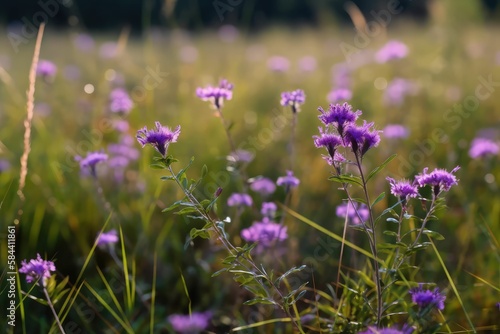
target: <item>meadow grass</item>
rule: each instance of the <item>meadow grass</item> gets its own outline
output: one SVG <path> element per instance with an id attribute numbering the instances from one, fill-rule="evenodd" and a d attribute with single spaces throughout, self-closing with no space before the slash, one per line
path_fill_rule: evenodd
<path id="1" fill-rule="evenodd" d="M 329 105 L 325 97 L 332 87 L 332 68 L 346 61 L 339 43 L 353 43 L 353 33 L 334 29 L 289 31 L 278 27 L 261 34 L 240 37 L 228 44 L 213 32 L 194 35 L 181 31 L 153 32 L 142 39 L 132 36 L 121 39 L 121 52 L 111 59 L 100 58 L 98 47 L 108 41 L 118 41 L 119 35 L 95 36 L 96 47 L 86 54 L 74 46 L 75 33 L 46 30 L 39 58 L 53 61 L 59 69 L 52 83 L 38 77 L 24 203 L 17 196 L 29 67 L 33 53 L 34 40 L 14 52 L 5 38 L 0 40 L 3 72 L 0 76 L 0 159 L 7 159 L 12 167 L 0 172 L 2 229 L 6 229 L 22 213 L 18 228 L 16 255 L 18 264 L 39 254 L 57 265 L 57 283 L 68 277 L 66 294 L 54 305 L 68 332 L 109 332 L 152 333 L 172 331 L 167 319 L 170 314 L 209 310 L 213 313 L 211 331 L 222 332 L 235 328 L 264 333 L 291 332 L 290 317 L 268 305 L 241 305 L 252 296 L 227 274 L 211 278 L 212 274 L 223 268 L 224 251 L 215 240 L 187 239 L 192 228 L 203 226 L 200 221 L 161 211 L 184 196 L 174 184 L 159 180 L 167 172 L 148 168 L 156 151 L 139 147 L 141 157 L 127 167 L 123 181 L 117 182 L 105 164 L 97 165 L 98 188 L 91 177 L 83 177 L 74 156 L 102 150 L 119 139 L 116 131 L 109 128 L 108 96 L 113 87 L 121 85 L 131 94 L 135 106 L 127 117 L 130 136 L 145 126 L 151 128 L 155 122 L 183 128 L 178 142 L 168 150 L 180 161 L 172 166 L 177 172 L 195 157 L 188 179 L 201 177 L 203 164 L 209 168 L 197 194 L 206 199 L 220 186 L 224 188 L 215 211 L 219 217 L 239 217 L 238 221 L 225 226 L 234 245 L 243 245 L 239 232 L 259 218 L 260 198 L 255 195 L 254 206 L 241 214 L 224 204 L 231 193 L 240 191 L 238 182 L 226 170 L 229 147 L 220 119 L 195 94 L 196 89 L 226 78 L 234 84 L 234 99 L 225 103 L 223 112 L 237 147 L 256 152 L 245 173 L 250 177 L 262 175 L 275 180 L 289 169 L 288 144 L 292 124 L 280 102 L 280 92 L 303 88 L 307 99 L 297 116 L 294 172 L 301 182 L 287 201 L 285 191 L 279 187 L 270 199 L 283 204 L 284 222 L 288 229 L 285 253 L 270 253 L 255 260 L 278 275 L 305 264 L 310 268 L 291 277 L 307 284 L 305 299 L 293 305 L 292 314 L 315 312 L 334 324 L 343 313 L 363 317 L 367 309 L 355 309 L 355 285 L 361 290 L 374 283 L 366 273 L 372 270 L 366 236 L 360 231 L 347 230 L 342 266 L 343 285 L 336 286 L 344 219 L 335 216 L 335 209 L 346 196 L 337 183 L 329 182 L 330 170 L 312 141 L 319 125 L 317 107 Z M 498 332 L 500 275 L 500 204 L 498 156 L 473 160 L 468 154 L 470 143 L 482 129 L 489 129 L 499 139 L 500 125 L 499 84 L 466 116 L 446 112 L 475 95 L 482 78 L 500 82 L 500 66 L 498 58 L 497 27 L 479 27 L 467 30 L 453 29 L 442 26 L 425 27 L 403 26 L 387 35 L 404 42 L 410 50 L 407 58 L 385 64 L 373 63 L 373 54 L 387 41 L 382 37 L 374 38 L 350 64 L 353 96 L 350 104 L 379 129 L 390 123 L 404 124 L 411 132 L 407 139 L 382 139 L 378 147 L 368 152 L 362 164 L 369 172 L 394 153 L 398 155 L 369 186 L 373 194 L 388 193 L 373 209 L 378 214 L 397 202 L 390 194 L 385 175 L 397 178 L 415 176 L 425 167 L 451 169 L 459 164 L 458 183 L 446 196 L 447 209 L 438 211 L 428 227 L 444 236 L 444 240 L 431 239 L 432 247 L 412 256 L 412 261 L 419 264 L 407 279 L 417 282 L 432 282 L 446 292 L 447 300 L 440 321 L 447 323 L 440 330 L 455 333 L 467 331 Z M 57 331 L 49 308 L 24 296 L 19 306 L 17 331 L 31 333 Z M 384 84 L 397 76 L 412 80 L 419 90 L 397 107 L 383 104 Z M 112 250 L 96 248 L 95 239 L 105 224 L 119 230 L 119 242 Z M 273 55 L 287 56 L 293 66 L 283 74 L 270 71 L 265 62 Z M 317 68 L 310 73 L 299 70 L 297 63 L 304 55 L 317 58 Z M 392 298 L 410 306 L 411 301 L 402 285 Z M 19 276 L 21 289 L 43 300 L 42 296 Z M 66 78 L 69 64 L 79 69 L 78 77 Z M 406 314 L 394 314 L 390 320 L 397 323 L 404 321 Z M 395 226 L 382 220 L 378 227 L 395 231 Z M 415 202 L 415 216 L 426 212 Z M 2 247 L 0 257 L 6 264 L 7 250 Z M 91 94 L 84 92 L 87 84 L 94 86 Z M 389 237 L 381 233 L 377 236 L 388 243 Z M 313 323 L 307 330 L 320 331 Z M 277 120 L 285 123 L 276 128 Z"/>

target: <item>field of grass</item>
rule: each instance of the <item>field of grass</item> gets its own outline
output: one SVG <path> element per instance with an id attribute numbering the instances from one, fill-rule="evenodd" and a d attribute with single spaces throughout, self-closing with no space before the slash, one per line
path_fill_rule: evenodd
<path id="1" fill-rule="evenodd" d="M 255 153 L 255 157 L 244 170 L 244 177 L 266 176 L 274 181 L 292 168 L 301 184 L 287 196 L 282 186 L 267 199 L 285 206 L 341 237 L 345 221 L 334 213 L 346 195 L 338 184 L 327 180 L 333 171 L 321 156 L 327 152 L 316 148 L 312 137 L 318 134 L 318 106 L 328 107 L 327 93 L 338 84 L 344 68 L 354 97 L 348 102 L 380 131 L 388 124 L 402 124 L 410 130 L 408 138 L 390 139 L 381 134 L 381 143 L 366 154 L 362 165 L 369 172 L 392 154 L 398 155 L 368 186 L 371 194 L 388 193 L 373 209 L 377 215 L 396 202 L 384 177 L 411 178 L 427 167 L 451 169 L 458 165 L 458 183 L 445 196 L 446 206 L 427 227 L 444 236 L 444 240 L 433 239 L 437 250 L 430 246 L 410 258 L 415 267 L 407 277 L 410 281 L 435 283 L 446 295 L 445 309 L 432 315 L 441 325 L 439 332 L 499 332 L 500 296 L 500 170 L 499 155 L 473 159 L 468 154 L 472 140 L 483 134 L 500 141 L 500 48 L 498 27 L 480 27 L 464 30 L 441 27 L 403 26 L 372 38 L 347 59 L 341 47 L 357 45 L 352 30 L 287 30 L 278 28 L 252 36 L 210 33 L 194 35 L 181 31 L 155 31 L 141 39 L 126 35 L 93 36 L 95 45 L 84 51 L 75 44 L 77 33 L 46 30 L 39 58 L 54 62 L 58 70 L 54 78 L 37 77 L 32 132 L 24 201 L 17 195 L 20 172 L 29 71 L 35 42 L 34 38 L 14 51 L 5 33 L 0 34 L 0 160 L 4 162 L 0 171 L 1 264 L 7 263 L 8 251 L 4 246 L 8 227 L 18 218 L 16 238 L 16 264 L 37 254 L 55 262 L 57 283 L 67 278 L 66 293 L 53 303 L 68 333 L 172 333 L 168 315 L 211 311 L 210 331 L 216 333 L 287 316 L 270 305 L 242 305 L 253 296 L 227 273 L 211 278 L 221 268 L 226 252 L 216 239 L 188 239 L 191 228 L 201 228 L 204 222 L 161 211 L 184 196 L 174 183 L 160 180 L 168 171 L 149 168 L 156 151 L 150 147 L 141 148 L 134 135 L 142 127 L 153 128 L 155 120 L 170 127 L 181 126 L 180 138 L 168 148 L 179 161 L 172 166 L 177 171 L 195 157 L 187 176 L 198 179 L 205 164 L 209 169 L 196 194 L 201 198 L 210 198 L 220 185 L 223 189 L 216 210 L 218 216 L 233 219 L 225 228 L 233 245 L 243 246 L 240 231 L 260 219 L 261 196 L 251 191 L 254 206 L 241 210 L 225 205 L 230 194 L 244 190 L 241 178 L 227 171 L 230 148 L 221 120 L 208 104 L 195 96 L 196 88 L 216 84 L 222 77 L 234 84 L 233 97 L 222 109 L 237 147 Z M 337 270 L 341 262 L 343 281 L 369 288 L 371 264 L 365 256 L 287 213 L 279 206 L 289 238 L 280 247 L 263 254 L 254 254 L 255 262 L 280 275 L 294 266 L 309 266 L 291 278 L 307 284 L 307 294 L 296 304 L 297 312 L 329 319 L 334 325 L 340 309 L 358 329 L 365 329 L 374 319 L 355 309 L 361 302 L 341 288 L 337 290 Z M 21 274 L 17 278 L 17 312 L 15 332 L 37 333 L 58 332 L 50 308 L 41 301 L 43 294 Z M 111 123 L 119 120 L 126 120 L 139 158 L 128 163 L 122 176 L 104 162 L 98 165 L 96 178 L 82 174 L 75 157 L 101 150 L 111 155 L 108 146 L 121 140 Z M 280 105 L 280 92 L 303 89 L 307 98 L 296 118 L 294 155 L 290 159 L 291 110 Z M 374 61 L 374 54 L 391 38 L 405 43 L 410 51 L 405 58 L 381 64 Z M 129 115 L 119 116 L 109 111 L 109 93 L 116 87 L 124 87 L 135 104 Z M 395 77 L 411 81 L 413 89 L 399 105 L 384 100 L 388 85 Z M 109 248 L 93 248 L 96 236 L 104 228 L 119 230 L 120 241 Z M 287 322 L 275 322 L 244 330 L 248 333 L 288 333 L 295 329 Z M 281 72 L 269 70 L 268 60 L 275 55 L 289 59 L 291 68 Z M 347 240 L 369 251 L 365 233 L 348 229 Z M 306 332 L 328 332 L 328 320 L 311 322 Z M 383 325 L 403 324 L 409 315 L 403 312 L 385 319 Z M 7 268 L 2 273 L 0 300 L 7 306 Z M 406 286 L 396 292 L 400 305 L 411 306 Z M 109 57 L 102 57 L 102 44 L 113 42 L 118 51 Z M 381 232 L 395 225 L 382 220 L 376 235 L 389 243 L 390 237 Z M 313 57 L 318 64 L 311 70 L 300 68 L 304 57 Z M 422 205 L 415 199 L 410 210 L 422 215 Z M 20 300 L 21 290 L 37 297 Z"/>

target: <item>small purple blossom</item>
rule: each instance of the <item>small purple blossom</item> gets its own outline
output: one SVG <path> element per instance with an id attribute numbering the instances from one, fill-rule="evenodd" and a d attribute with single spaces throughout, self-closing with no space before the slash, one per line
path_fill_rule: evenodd
<path id="1" fill-rule="evenodd" d="M 317 109 L 322 113 L 317 117 L 327 126 L 331 124 L 335 126 L 340 136 L 343 137 L 345 128 L 349 125 L 354 123 L 363 112 L 359 111 L 353 112 L 351 106 L 346 102 L 343 104 L 330 104 L 327 112 L 321 106 Z"/>
<path id="2" fill-rule="evenodd" d="M 298 89 L 294 91 L 284 92 L 281 95 L 281 99 L 280 104 L 283 106 L 291 106 L 292 110 L 293 113 L 300 112 L 300 105 L 304 103 L 305 101 L 305 94 L 303 90 L 299 89 Z"/>
<path id="3" fill-rule="evenodd" d="M 96 177 L 96 165 L 101 162 L 108 160 L 108 155 L 102 152 L 89 152 L 85 158 L 78 156 L 75 157 L 75 160 L 79 162 L 82 172 L 87 173 L 95 177 Z"/>
<path id="4" fill-rule="evenodd" d="M 89 52 L 93 50 L 95 46 L 95 44 L 94 40 L 90 35 L 81 33 L 83 34 L 78 34 L 74 39 L 73 41 L 76 47 L 80 50 L 85 52 Z"/>
<path id="5" fill-rule="evenodd" d="M 442 191 L 447 191 L 454 185 L 458 184 L 458 179 L 453 174 L 461 168 L 457 166 L 450 172 L 448 172 L 444 169 L 436 169 L 428 174 L 428 168 L 424 168 L 423 172 L 415 177 L 416 182 L 422 187 L 429 185 L 433 187 L 436 195 Z"/>
<path id="6" fill-rule="evenodd" d="M 234 193 L 229 196 L 229 197 L 227 201 L 227 205 L 231 207 L 238 206 L 236 207 L 248 206 L 248 207 L 252 206 L 253 202 L 253 201 L 250 195 L 243 193 Z"/>
<path id="7" fill-rule="evenodd" d="M 160 122 L 155 122 L 156 129 L 148 130 L 146 126 L 142 129 L 137 131 L 137 135 L 136 137 L 138 141 L 143 147 L 148 144 L 151 144 L 165 159 L 169 144 L 176 142 L 180 134 L 180 126 L 177 126 L 174 131 L 167 127 L 162 126 Z"/>
<path id="8" fill-rule="evenodd" d="M 212 315 L 211 312 L 204 312 L 202 313 L 198 312 L 194 312 L 190 315 L 174 314 L 169 316 L 168 319 L 174 330 L 175 331 L 182 334 L 196 334 L 201 332 L 205 330 L 209 326 Z"/>
<path id="9" fill-rule="evenodd" d="M 196 91 L 196 96 L 205 101 L 210 101 L 215 108 L 219 110 L 222 108 L 225 100 L 231 100 L 233 94 L 232 89 L 233 91 L 233 85 L 226 80 L 222 79 L 217 87 L 210 86 L 203 88 L 199 87 Z"/>
<path id="10" fill-rule="evenodd" d="M 407 138 L 409 135 L 409 131 L 405 126 L 398 124 L 388 124 L 382 131 L 384 137 L 389 138 Z"/>
<path id="11" fill-rule="evenodd" d="M 231 160 L 231 161 L 238 162 L 242 162 L 247 163 L 251 162 L 254 158 L 255 155 L 251 152 L 246 150 L 240 149 L 238 149 L 231 153 L 231 155 L 227 158 Z"/>
<path id="12" fill-rule="evenodd" d="M 279 186 L 283 186 L 287 188 L 292 188 L 296 187 L 300 184 L 300 180 L 297 178 L 293 176 L 293 171 L 287 171 L 287 175 L 286 176 L 282 176 L 277 179 L 276 184 Z"/>
<path id="13" fill-rule="evenodd" d="M 319 127 L 320 136 L 313 136 L 314 142 L 314 143 L 317 148 L 324 147 L 326 148 L 330 156 L 330 157 L 334 158 L 335 156 L 336 151 L 337 147 L 342 145 L 342 138 L 339 136 L 335 134 L 331 133 L 325 133 L 321 127 Z"/>
<path id="14" fill-rule="evenodd" d="M 270 179 L 265 177 L 258 177 L 253 179 L 250 185 L 250 189 L 262 195 L 263 196 L 267 196 L 271 194 L 276 190 L 276 186 L 274 182 Z"/>
<path id="15" fill-rule="evenodd" d="M 262 205 L 261 210 L 261 214 L 266 217 L 273 218 L 277 210 L 277 206 L 275 203 L 271 202 L 263 202 Z"/>
<path id="16" fill-rule="evenodd" d="M 46 287 L 46 280 L 51 277 L 50 271 L 56 271 L 56 267 L 52 261 L 43 260 L 39 254 L 37 254 L 37 259 L 31 259 L 28 263 L 24 259 L 21 264 L 21 268 L 19 269 L 19 273 L 26 274 L 26 279 L 27 283 L 31 283 L 36 281 L 41 280 L 42 286 Z"/>
<path id="17" fill-rule="evenodd" d="M 299 69 L 303 72 L 313 72 L 317 67 L 317 59 L 312 56 L 305 56 L 301 58 L 298 63 Z"/>
<path id="18" fill-rule="evenodd" d="M 426 308 L 430 306 L 436 306 L 440 310 L 444 310 L 444 303 L 446 296 L 439 292 L 439 288 L 435 288 L 433 291 L 429 290 L 424 290 L 421 283 L 419 286 L 415 288 L 410 289 L 409 292 L 412 298 L 412 302 L 418 305 L 422 309 Z"/>
<path id="19" fill-rule="evenodd" d="M 9 161 L 5 159 L 0 159 L 0 173 L 4 172 L 10 169 L 11 165 Z"/>
<path id="20" fill-rule="evenodd" d="M 474 159 L 478 159 L 483 158 L 490 155 L 497 155 L 500 151 L 500 145 L 496 142 L 490 139 L 482 138 L 476 138 L 471 142 L 471 146 L 469 152 L 469 156 Z"/>
<path id="21" fill-rule="evenodd" d="M 388 84 L 386 89 L 384 93 L 384 101 L 385 105 L 390 106 L 399 106 L 403 104 L 406 96 L 410 95 L 414 95 L 418 92 L 418 88 L 414 83 L 409 80 L 401 78 L 395 78 Z"/>
<path id="22" fill-rule="evenodd" d="M 101 247 L 108 244 L 113 244 L 117 242 L 118 242 L 119 238 L 118 237 L 117 231 L 113 229 L 107 232 L 103 232 L 99 235 L 98 233 L 97 240 L 97 245 Z"/>
<path id="23" fill-rule="evenodd" d="M 331 72 L 332 74 L 332 82 L 334 86 L 341 88 L 347 88 L 351 87 L 351 74 L 352 70 L 348 67 L 346 63 L 341 63 L 343 64 L 338 64 L 333 67 Z"/>
<path id="24" fill-rule="evenodd" d="M 365 120 L 362 126 L 356 126 L 352 124 L 345 130 L 346 138 L 350 145 L 354 153 L 359 155 L 359 157 L 363 157 L 364 155 L 370 148 L 378 146 L 380 140 L 379 131 L 373 129 L 374 122 L 368 123 Z"/>
<path id="25" fill-rule="evenodd" d="M 114 113 L 127 114 L 130 112 L 134 105 L 128 93 L 122 88 L 116 88 L 110 93 L 109 100 L 109 110 Z"/>
<path id="26" fill-rule="evenodd" d="M 358 334 L 409 334 L 413 333 L 414 329 L 414 328 L 410 326 L 405 324 L 401 330 L 400 330 L 396 328 L 377 328 L 372 326 L 368 327 L 365 331 L 358 332 Z"/>
<path id="27" fill-rule="evenodd" d="M 390 184 L 391 188 L 391 192 L 394 196 L 398 197 L 403 200 L 407 200 L 409 198 L 413 197 L 413 198 L 418 196 L 419 195 L 418 190 L 418 185 L 414 183 L 413 184 L 409 181 L 404 179 L 399 181 L 394 180 L 393 178 L 387 177 L 386 180 L 388 180 Z"/>
<path id="28" fill-rule="evenodd" d="M 57 68 L 55 64 L 53 62 L 46 60 L 40 60 L 37 66 L 36 70 L 36 74 L 41 77 L 45 79 L 51 79 L 55 76 L 57 72 Z"/>
<path id="29" fill-rule="evenodd" d="M 288 238 L 287 231 L 287 227 L 276 223 L 272 221 L 265 216 L 261 222 L 254 222 L 249 228 L 241 230 L 241 237 L 247 242 L 256 242 L 261 246 L 265 248 L 270 246 L 276 241 L 280 242 Z"/>
<path id="30" fill-rule="evenodd" d="M 352 99 L 352 95 L 353 95 L 351 90 L 347 88 L 335 88 L 337 89 L 333 89 L 327 94 L 327 99 L 329 103 L 337 103 L 343 101 L 348 101 Z"/>
<path id="31" fill-rule="evenodd" d="M 287 72 L 290 66 L 290 62 L 287 58 L 280 56 L 273 56 L 268 59 L 267 64 L 268 68 L 272 71 L 277 72 Z"/>
<path id="32" fill-rule="evenodd" d="M 345 219 L 346 215 L 348 219 L 353 225 L 358 225 L 362 223 L 362 222 L 366 222 L 369 218 L 369 211 L 368 207 L 364 204 L 360 203 L 354 203 L 354 205 L 350 202 L 345 202 L 336 207 L 336 215 L 341 218 Z"/>
<path id="33" fill-rule="evenodd" d="M 385 63 L 392 60 L 400 59 L 405 58 L 408 54 L 408 50 L 407 46 L 403 43 L 398 41 L 390 41 L 384 45 L 375 55 L 375 60 L 379 63 Z"/>

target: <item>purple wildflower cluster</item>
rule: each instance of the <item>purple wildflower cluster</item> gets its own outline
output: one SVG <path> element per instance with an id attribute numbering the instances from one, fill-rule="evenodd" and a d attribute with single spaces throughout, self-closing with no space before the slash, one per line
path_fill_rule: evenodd
<path id="1" fill-rule="evenodd" d="M 283 92 L 281 95 L 281 99 L 280 104 L 283 106 L 291 106 L 292 112 L 295 113 L 300 112 L 300 105 L 304 103 L 305 101 L 305 94 L 303 90 L 299 89 L 296 90 L 287 92 Z"/>
<path id="2" fill-rule="evenodd" d="M 369 219 L 369 211 L 368 207 L 364 204 L 360 203 L 354 203 L 354 205 L 350 202 L 345 202 L 336 207 L 336 215 L 341 218 L 345 219 L 346 217 L 351 224 L 355 225 L 359 225 L 365 222 Z"/>
<path id="3" fill-rule="evenodd" d="M 97 177 L 96 166 L 98 163 L 108 160 L 108 155 L 102 152 L 88 152 L 87 156 L 84 158 L 77 156 L 75 158 L 76 161 L 79 161 L 80 167 L 81 170 L 84 175 L 90 175 L 94 177 Z"/>
<path id="4" fill-rule="evenodd" d="M 212 312 L 194 312 L 190 315 L 173 314 L 169 316 L 168 320 L 172 327 L 174 331 L 183 334 L 195 334 L 200 333 L 205 330 L 209 326 L 212 316 Z"/>
<path id="5" fill-rule="evenodd" d="M 293 171 L 287 171 L 287 175 L 285 176 L 278 177 L 276 183 L 278 186 L 282 186 L 288 189 L 297 187 L 300 183 L 300 180 L 293 175 Z"/>
<path id="6" fill-rule="evenodd" d="M 414 95 L 418 92 L 418 88 L 415 83 L 409 80 L 401 78 L 394 78 L 387 86 L 384 95 L 383 99 L 386 106 L 401 106 L 404 102 L 406 96 L 410 95 Z"/>
<path id="7" fill-rule="evenodd" d="M 177 139 L 180 134 L 180 126 L 177 126 L 173 131 L 168 127 L 162 126 L 160 122 L 155 122 L 156 129 L 149 130 L 145 127 L 137 131 L 137 135 L 136 137 L 138 141 L 143 147 L 149 144 L 151 145 L 165 158 L 167 155 L 168 146 L 172 143 L 177 142 Z"/>
<path id="8" fill-rule="evenodd" d="M 230 207 L 239 207 L 248 206 L 248 207 L 252 206 L 253 202 L 253 201 L 250 195 L 243 193 L 234 193 L 229 196 L 229 197 L 227 201 L 227 205 Z"/>
<path id="9" fill-rule="evenodd" d="M 128 114 L 130 112 L 134 105 L 128 93 L 122 88 L 116 88 L 110 93 L 109 100 L 109 110 L 114 113 L 124 114 Z"/>
<path id="10" fill-rule="evenodd" d="M 389 138 L 398 139 L 396 138 L 401 138 L 403 139 L 408 137 L 409 136 L 409 132 L 408 128 L 402 125 L 398 124 L 389 124 L 383 128 L 382 132 L 384 136 L 384 137 Z"/>
<path id="11" fill-rule="evenodd" d="M 351 100 L 353 95 L 351 90 L 347 88 L 334 88 L 328 93 L 327 98 L 328 102 L 333 104 L 334 103 L 338 103 L 343 101 L 345 102 Z"/>
<path id="12" fill-rule="evenodd" d="M 48 81 L 52 80 L 55 76 L 57 72 L 57 66 L 52 62 L 48 60 L 40 60 L 38 63 L 36 70 L 36 74 L 41 77 L 46 81 Z"/>
<path id="13" fill-rule="evenodd" d="M 277 210 L 277 206 L 275 203 L 271 202 L 263 202 L 262 205 L 261 209 L 261 213 L 264 217 L 273 218 L 275 215 Z"/>
<path id="14" fill-rule="evenodd" d="M 258 177 L 252 179 L 250 185 L 250 189 L 255 192 L 256 192 L 265 197 L 270 195 L 275 192 L 276 188 L 276 186 L 274 182 L 270 179 L 265 177 Z"/>
<path id="15" fill-rule="evenodd" d="M 270 219 L 268 217 L 264 217 L 261 221 L 254 222 L 250 227 L 241 231 L 241 236 L 246 242 L 257 243 L 260 251 L 271 246 L 276 242 L 280 242 L 288 238 L 287 231 L 287 227 L 280 224 L 274 222 Z"/>
<path id="16" fill-rule="evenodd" d="M 116 181 L 119 182 L 123 181 L 125 176 L 125 169 L 131 162 L 136 161 L 139 157 L 139 151 L 133 146 L 134 142 L 133 137 L 127 134 L 121 136 L 120 142 L 108 145 L 108 152 L 110 156 L 108 163 L 108 166 L 112 169 Z"/>
<path id="17" fill-rule="evenodd" d="M 361 111 L 352 112 L 352 107 L 347 103 L 342 104 L 330 104 L 328 111 L 325 111 L 322 107 L 318 108 L 321 114 L 318 117 L 326 127 L 326 131 L 319 127 L 320 136 L 313 136 L 316 148 L 325 147 L 329 155 L 326 159 L 331 165 L 344 159 L 337 151 L 338 147 L 350 147 L 352 151 L 358 158 L 362 158 L 369 149 L 378 145 L 380 141 L 379 131 L 373 129 L 374 123 L 368 123 L 364 120 L 363 125 L 359 126 L 355 123 L 358 118 L 362 113 Z"/>
<path id="18" fill-rule="evenodd" d="M 118 242 L 119 238 L 118 237 L 117 231 L 113 229 L 107 232 L 103 232 L 99 234 L 98 235 L 96 239 L 97 243 L 97 246 L 102 247 L 109 244 L 113 244 L 117 242 Z"/>
<path id="19" fill-rule="evenodd" d="M 404 180 L 397 181 L 392 178 L 389 177 L 385 178 L 389 181 L 391 188 L 391 192 L 394 196 L 399 197 L 401 201 L 406 202 L 410 198 L 416 198 L 419 194 L 418 189 L 418 185 L 414 182 L 412 183 L 408 180 L 402 179 Z"/>
<path id="20" fill-rule="evenodd" d="M 409 334 L 413 333 L 414 329 L 413 327 L 406 325 L 404 325 L 402 329 L 398 329 L 393 327 L 391 328 L 377 328 L 372 326 L 367 328 L 367 330 L 359 332 L 357 333 L 360 334 Z"/>
<path id="21" fill-rule="evenodd" d="M 477 159 L 484 158 L 488 156 L 493 156 L 498 155 L 500 151 L 500 147 L 499 143 L 487 138 L 476 138 L 471 142 L 471 146 L 469 150 L 469 156 L 473 159 Z"/>
<path id="22" fill-rule="evenodd" d="M 421 188 L 427 185 L 433 187 L 435 196 L 442 191 L 447 191 L 454 185 L 458 184 L 458 179 L 453 174 L 461 168 L 457 165 L 450 173 L 443 169 L 436 169 L 430 173 L 427 174 L 428 168 L 424 168 L 423 172 L 415 177 L 415 180 Z"/>
<path id="23" fill-rule="evenodd" d="M 375 60 L 379 63 L 386 63 L 390 61 L 405 58 L 408 54 L 408 47 L 404 43 L 397 41 L 393 40 L 386 43 L 375 55 Z"/>
<path id="24" fill-rule="evenodd" d="M 38 253 L 36 259 L 31 259 L 28 263 L 24 259 L 21 264 L 21 268 L 19 269 L 19 273 L 26 274 L 26 279 L 27 283 L 35 282 L 41 280 L 42 286 L 46 287 L 46 280 L 51 277 L 51 272 L 56 271 L 56 267 L 52 261 L 43 260 Z"/>
<path id="25" fill-rule="evenodd" d="M 444 310 L 444 303 L 446 296 L 442 294 L 439 290 L 439 288 L 435 288 L 433 291 L 423 288 L 422 284 L 419 284 L 419 286 L 415 288 L 410 289 L 409 292 L 412 298 L 412 302 L 418 305 L 422 309 L 429 307 L 435 307 L 439 310 Z"/>
<path id="26" fill-rule="evenodd" d="M 287 72 L 289 70 L 290 66 L 290 61 L 286 58 L 282 56 L 273 56 L 268 59 L 267 64 L 268 69 L 271 71 L 279 73 Z"/>
<path id="27" fill-rule="evenodd" d="M 197 88 L 196 93 L 197 97 L 205 101 L 209 101 L 215 109 L 219 110 L 224 106 L 224 101 L 232 99 L 233 93 L 232 91 L 234 86 L 225 79 L 221 79 L 218 86 L 214 87 L 215 86 L 210 86 L 203 88 Z"/>

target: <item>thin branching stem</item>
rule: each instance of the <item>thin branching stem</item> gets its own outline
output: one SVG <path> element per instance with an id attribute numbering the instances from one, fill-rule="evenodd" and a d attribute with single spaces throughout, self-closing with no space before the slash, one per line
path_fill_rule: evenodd
<path id="1" fill-rule="evenodd" d="M 47 302 L 55 318 L 55 320 L 62 334 L 65 334 L 65 332 L 60 321 L 58 316 L 57 313 L 54 308 L 51 300 L 47 290 L 45 286 L 43 286 L 43 291 L 45 295 Z"/>

